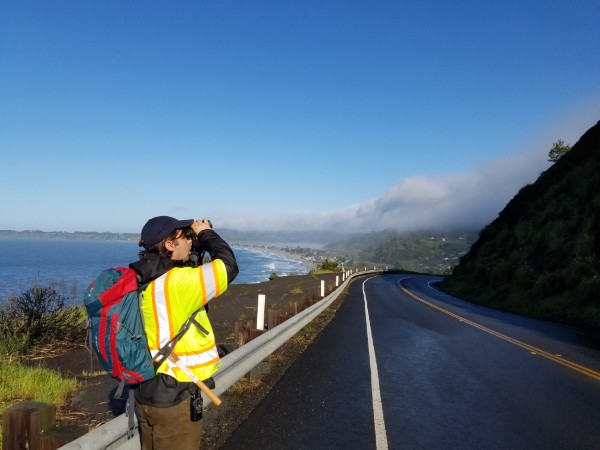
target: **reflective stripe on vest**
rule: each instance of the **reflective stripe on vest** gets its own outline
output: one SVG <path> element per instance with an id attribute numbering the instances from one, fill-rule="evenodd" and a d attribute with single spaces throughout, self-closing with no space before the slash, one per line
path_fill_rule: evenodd
<path id="1" fill-rule="evenodd" d="M 141 308 L 144 318 L 149 348 L 154 357 L 158 350 L 175 336 L 192 313 L 227 289 L 227 274 L 223 261 L 215 260 L 196 268 L 174 268 L 153 281 L 143 292 Z M 209 334 L 203 334 L 193 323 L 175 347 L 175 352 L 199 379 L 203 380 L 210 377 L 218 368 L 219 357 L 211 324 L 203 307 L 194 317 Z M 169 374 L 180 381 L 190 381 L 188 377 L 169 361 L 165 361 L 157 372 Z"/>

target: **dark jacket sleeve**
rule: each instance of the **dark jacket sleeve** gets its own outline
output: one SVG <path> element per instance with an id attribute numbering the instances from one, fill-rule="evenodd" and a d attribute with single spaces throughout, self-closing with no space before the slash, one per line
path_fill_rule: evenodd
<path id="1" fill-rule="evenodd" d="M 213 260 L 218 259 L 222 260 L 226 268 L 228 277 L 228 284 L 232 282 L 239 272 L 236 259 L 232 249 L 215 231 L 211 229 L 203 230 L 198 234 L 198 239 L 203 249 L 208 252 Z"/>

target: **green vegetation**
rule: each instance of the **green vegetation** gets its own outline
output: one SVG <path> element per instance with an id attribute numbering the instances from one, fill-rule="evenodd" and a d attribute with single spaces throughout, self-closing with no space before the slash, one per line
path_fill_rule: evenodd
<path id="1" fill-rule="evenodd" d="M 65 399 L 78 389 L 77 380 L 62 377 L 58 372 L 40 367 L 28 367 L 17 361 L 14 357 L 26 355 L 34 346 L 52 343 L 58 345 L 62 342 L 78 340 L 83 343 L 85 335 L 85 313 L 82 308 L 66 307 L 64 297 L 52 286 L 46 287 L 34 286 L 17 296 L 10 297 L 0 307 L 0 422 L 3 411 L 22 400 L 32 400 L 54 404 L 58 407 L 63 406 Z"/>
<path id="2" fill-rule="evenodd" d="M 2 416 L 5 410 L 23 400 L 31 400 L 53 404 L 58 408 L 65 404 L 66 399 L 78 389 L 77 380 L 65 378 L 55 371 L 47 369 L 27 367 L 18 362 L 4 360 L 0 360 L 0 450 L 2 446 Z"/>
<path id="3" fill-rule="evenodd" d="M 404 270 L 422 273 L 447 273 L 451 267 L 458 263 L 459 257 L 466 253 L 476 238 L 476 232 L 448 233 L 441 235 L 437 233 L 401 234 L 390 230 L 358 236 L 326 245 L 327 250 L 337 255 L 341 259 L 350 261 L 347 267 L 370 267 L 374 265 L 384 265 L 390 268 L 400 268 Z"/>
<path id="4" fill-rule="evenodd" d="M 299 287 L 297 287 L 292 289 L 291 289 L 289 293 L 292 294 L 303 294 L 303 290 Z"/>
<path id="5" fill-rule="evenodd" d="M 322 270 L 318 269 L 320 270 L 311 270 L 309 273 L 309 275 L 313 276 L 321 274 L 330 273 L 332 272 L 327 270 Z"/>
<path id="6" fill-rule="evenodd" d="M 562 139 L 557 140 L 559 141 L 554 142 L 552 147 L 548 154 L 548 162 L 555 162 L 559 160 L 563 155 L 567 153 L 571 150 L 572 146 L 564 143 Z"/>
<path id="7" fill-rule="evenodd" d="M 442 288 L 452 294 L 489 306 L 535 317 L 582 326 L 600 327 L 600 183 L 600 122 L 585 134 L 575 146 L 539 177 L 535 183 L 524 187 L 491 224 L 481 231 L 479 238 L 452 273 L 442 284 Z"/>
<path id="8" fill-rule="evenodd" d="M 248 375 L 242 378 L 233 384 L 229 389 L 230 392 L 237 394 L 242 394 L 248 392 L 254 391 L 261 388 L 263 384 L 262 380 L 259 378 L 254 378 Z"/>
<path id="9" fill-rule="evenodd" d="M 322 271 L 338 271 L 338 264 L 336 261 L 326 258 L 324 262 L 321 264 L 320 269 Z"/>
<path id="10" fill-rule="evenodd" d="M 18 296 L 10 296 L 0 307 L 0 357 L 15 354 L 25 354 L 35 345 L 47 342 L 77 340 L 83 341 L 85 334 L 86 315 L 82 307 L 65 307 L 66 298 L 52 286 L 42 287 L 37 285 L 30 288 Z"/>
<path id="11" fill-rule="evenodd" d="M 324 249 L 293 247 L 284 247 L 285 251 L 298 256 L 307 261 L 313 261 L 316 267 L 308 273 L 315 275 L 340 271 L 343 263 L 345 269 L 360 269 L 377 267 L 390 269 L 394 268 L 417 273 L 426 273 L 441 274 L 449 272 L 451 268 L 458 263 L 459 257 L 465 254 L 476 239 L 477 235 L 476 231 L 451 232 L 442 234 L 433 232 L 425 232 L 406 234 L 400 234 L 392 229 L 364 234 L 354 234 L 327 244 Z"/>
<path id="12" fill-rule="evenodd" d="M 316 334 L 315 325 L 309 324 L 304 327 L 295 335 L 291 338 L 291 342 L 295 344 L 302 345 L 306 345 L 310 344 L 313 340 Z"/>
<path id="13" fill-rule="evenodd" d="M 2 410 L 19 401 L 27 399 L 54 404 L 58 406 L 63 405 L 67 397 L 77 389 L 77 381 L 74 379 L 67 379 L 63 377 L 56 371 L 39 367 L 34 368 L 26 366 L 18 362 L 12 361 L 0 360 L 0 403 L 3 407 Z"/>

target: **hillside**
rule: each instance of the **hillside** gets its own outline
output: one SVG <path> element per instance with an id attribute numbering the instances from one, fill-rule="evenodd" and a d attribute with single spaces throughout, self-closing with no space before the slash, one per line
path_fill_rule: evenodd
<path id="1" fill-rule="evenodd" d="M 368 233 L 354 236 L 325 245 L 325 251 L 334 254 L 341 260 L 350 260 L 349 267 L 359 267 L 363 265 L 384 265 L 405 270 L 420 272 L 440 274 L 445 273 L 453 266 L 457 264 L 459 257 L 465 254 L 475 240 L 476 232 L 468 232 L 428 233 L 423 231 L 410 234 L 401 234 L 392 230 Z"/>
<path id="2" fill-rule="evenodd" d="M 567 154 L 539 176 L 536 182 L 521 189 L 494 221 L 482 230 L 478 239 L 441 287 L 448 292 L 474 302 L 514 312 L 566 323 L 600 328 L 600 161 L 600 122 L 586 132 Z"/>

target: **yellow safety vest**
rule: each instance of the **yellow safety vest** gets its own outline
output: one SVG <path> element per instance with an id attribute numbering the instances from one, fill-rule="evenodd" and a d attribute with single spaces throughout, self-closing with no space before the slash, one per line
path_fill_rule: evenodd
<path id="1" fill-rule="evenodd" d="M 195 268 L 187 267 L 177 267 L 170 270 L 150 283 L 142 292 L 141 308 L 150 351 L 154 358 L 161 347 L 174 338 L 188 318 L 201 307 L 195 318 L 208 333 L 204 334 L 193 324 L 175 346 L 174 352 L 201 381 L 212 376 L 220 365 L 214 334 L 204 306 L 211 300 L 225 292 L 227 288 L 227 273 L 224 263 L 218 259 Z M 172 363 L 167 360 L 159 367 L 158 372 L 168 374 L 179 381 L 190 382 L 190 378 Z"/>

